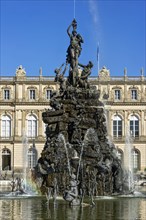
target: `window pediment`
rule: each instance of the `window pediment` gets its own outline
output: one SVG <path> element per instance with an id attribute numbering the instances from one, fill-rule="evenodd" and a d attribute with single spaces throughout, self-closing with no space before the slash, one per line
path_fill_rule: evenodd
<path id="1" fill-rule="evenodd" d="M 113 90 L 121 90 L 123 89 L 119 86 L 116 86 L 111 89 Z"/>

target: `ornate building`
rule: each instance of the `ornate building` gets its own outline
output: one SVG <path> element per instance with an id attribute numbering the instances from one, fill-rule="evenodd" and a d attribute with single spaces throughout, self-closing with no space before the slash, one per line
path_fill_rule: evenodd
<path id="1" fill-rule="evenodd" d="M 5 172 L 7 169 L 9 173 L 15 169 L 15 173 L 21 170 L 26 162 L 30 169 L 35 166 L 45 143 L 45 126 L 42 120 L 42 113 L 45 108 L 49 108 L 49 102 L 51 97 L 51 93 L 59 91 L 59 84 L 54 81 L 54 77 L 46 77 L 42 76 L 42 71 L 40 68 L 40 75 L 35 77 L 26 76 L 26 73 L 22 66 L 19 66 L 14 77 L 0 77 L 0 171 Z M 93 77 L 89 78 L 91 86 L 96 86 L 100 91 L 100 99 L 104 102 L 107 119 L 107 123 L 109 138 L 116 146 L 118 150 L 118 154 L 123 163 L 126 153 L 127 142 L 126 144 L 125 139 L 128 143 L 130 141 L 133 146 L 132 154 L 133 164 L 136 171 L 143 171 L 146 167 L 146 78 L 143 74 L 143 70 L 141 70 L 141 76 L 137 77 L 128 77 L 125 68 L 124 72 L 124 76 L 110 77 L 110 71 L 103 67 L 99 72 L 98 77 Z M 130 138 L 128 135 L 130 130 Z"/>

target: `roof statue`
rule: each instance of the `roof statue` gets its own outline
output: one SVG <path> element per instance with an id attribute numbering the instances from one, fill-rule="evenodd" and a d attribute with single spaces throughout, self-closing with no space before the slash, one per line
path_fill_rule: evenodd
<path id="1" fill-rule="evenodd" d="M 105 81 L 110 80 L 110 72 L 104 65 L 101 70 L 99 72 L 99 80 L 102 80 L 104 81 L 107 80 Z"/>
<path id="2" fill-rule="evenodd" d="M 16 70 L 16 77 L 22 78 L 26 76 L 26 74 L 25 70 L 22 66 L 21 64 Z"/>

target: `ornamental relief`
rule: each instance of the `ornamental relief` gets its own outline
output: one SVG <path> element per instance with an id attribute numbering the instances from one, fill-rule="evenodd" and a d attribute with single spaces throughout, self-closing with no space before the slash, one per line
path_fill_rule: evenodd
<path id="1" fill-rule="evenodd" d="M 130 116 L 134 116 L 138 117 L 139 121 L 141 119 L 140 115 L 141 117 L 140 111 L 136 110 L 134 111 L 128 111 L 127 114 L 127 118 L 129 121 L 130 117 Z"/>
<path id="2" fill-rule="evenodd" d="M 113 111 L 112 114 L 113 116 L 117 116 L 116 115 L 121 117 L 123 121 L 124 117 L 124 112 L 120 110 L 116 111 Z"/>
<path id="3" fill-rule="evenodd" d="M 103 88 L 103 89 L 101 93 L 101 98 L 104 99 L 109 99 L 109 92 L 107 91 L 107 87 Z"/>
<path id="4" fill-rule="evenodd" d="M 11 90 L 11 87 L 7 85 L 6 85 L 2 87 L 3 91 L 5 89 Z"/>
<path id="5" fill-rule="evenodd" d="M 32 89 L 37 90 L 37 87 L 32 85 L 30 86 L 29 87 L 28 85 L 27 90 L 30 89 L 28 90 Z"/>
<path id="6" fill-rule="evenodd" d="M 118 86 L 114 86 L 113 88 L 112 86 L 112 90 L 122 90 L 122 87 Z"/>
<path id="7" fill-rule="evenodd" d="M 38 117 L 38 110 L 26 110 L 25 113 L 25 119 L 26 117 L 26 120 L 28 115 L 32 115 L 36 117 L 38 120 L 39 115 Z"/>
<path id="8" fill-rule="evenodd" d="M 47 86 L 43 88 L 43 95 L 45 98 L 46 90 L 50 90 L 53 91 L 54 89 L 54 87 L 52 86 Z"/>
<path id="9" fill-rule="evenodd" d="M 3 110 L 0 112 L 0 116 L 5 115 L 9 116 L 12 120 L 13 117 L 13 112 L 11 111 L 5 111 Z"/>

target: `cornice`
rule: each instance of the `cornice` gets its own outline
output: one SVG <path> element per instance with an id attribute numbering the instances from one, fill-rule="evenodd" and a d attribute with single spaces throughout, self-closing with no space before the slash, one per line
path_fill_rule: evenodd
<path id="1" fill-rule="evenodd" d="M 48 104 L 48 106 L 50 102 L 48 101 L 38 101 L 30 102 L 26 101 L 20 102 L 12 101 L 14 102 L 10 101 L 8 102 L 0 101 L 0 105 L 3 106 L 9 106 L 24 105 L 31 105 L 29 106 L 36 105 L 44 105 Z M 142 102 L 119 102 L 107 101 L 106 100 L 105 105 L 115 106 L 113 105 L 118 106 L 124 106 L 122 105 L 126 106 L 130 105 L 131 106 L 142 106 L 140 105 L 144 106 L 142 105 L 146 106 L 146 101 Z M 103 99 L 102 102 L 104 103 Z"/>
<path id="2" fill-rule="evenodd" d="M 3 104 L 1 101 L 0 105 L 3 106 L 13 106 L 11 107 L 15 106 L 19 106 L 23 105 L 23 106 L 27 105 L 28 106 L 32 106 L 37 105 L 35 106 L 42 105 L 46 105 L 44 106 L 49 105 L 49 102 L 12 102 L 14 103 L 11 102 L 7 103 L 3 102 Z"/>
<path id="3" fill-rule="evenodd" d="M 122 105 L 129 106 L 127 105 L 134 106 L 142 106 L 140 105 L 145 106 L 146 106 L 146 102 L 139 102 L 135 103 L 129 102 L 127 103 L 125 102 L 120 104 L 118 103 L 115 104 L 115 102 L 113 105 L 119 106 L 117 105 L 122 106 L 120 105 L 124 106 Z"/>
<path id="4" fill-rule="evenodd" d="M 142 102 L 118 102 L 106 101 L 106 103 L 105 105 L 115 106 L 113 105 L 118 106 L 130 106 L 128 105 L 133 106 L 142 106 L 140 105 L 144 106 L 142 105 L 146 106 L 146 101 Z"/>

